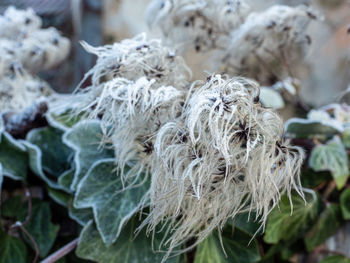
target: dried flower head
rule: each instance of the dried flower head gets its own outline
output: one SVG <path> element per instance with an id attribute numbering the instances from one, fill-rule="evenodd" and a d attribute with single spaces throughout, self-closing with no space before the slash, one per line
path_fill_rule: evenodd
<path id="1" fill-rule="evenodd" d="M 263 108 L 259 102 L 259 87 L 254 82 L 241 78 L 230 79 L 224 76 L 217 75 L 209 77 L 206 83 L 195 82 L 184 108 L 182 116 L 173 121 L 167 123 L 159 130 L 154 147 L 157 156 L 152 167 L 151 210 L 143 225 L 148 225 L 150 230 L 154 230 L 156 225 L 165 221 L 169 223 L 168 238 L 165 242 L 171 250 L 193 238 L 197 239 L 195 244 L 204 240 L 213 229 L 223 227 L 227 220 L 243 212 L 256 212 L 263 226 L 270 211 L 278 202 L 282 193 L 290 194 L 292 188 L 300 192 L 299 170 L 302 164 L 303 153 L 300 148 L 291 146 L 284 140 L 283 123 L 279 116 L 270 110 Z"/>
<path id="2" fill-rule="evenodd" d="M 161 86 L 164 85 L 171 85 L 177 88 L 184 88 L 191 77 L 191 72 L 181 57 L 175 55 L 173 51 L 163 46 L 160 40 L 148 40 L 145 34 L 141 34 L 131 39 L 127 39 L 115 44 L 95 48 L 90 46 L 84 42 L 82 43 L 87 51 L 98 56 L 96 65 L 90 70 L 86 74 L 83 81 L 91 76 L 93 86 L 97 86 L 102 83 L 108 80 L 119 77 L 125 78 L 129 80 L 136 80 L 145 76 L 148 80 L 155 79 L 155 85 Z"/>
<path id="3" fill-rule="evenodd" d="M 189 0 L 153 0 L 149 5 L 146 14 L 147 21 L 150 26 L 159 28 L 170 44 L 183 44 L 194 47 L 196 51 L 200 51 L 215 48 L 219 46 L 224 47 L 229 39 L 229 33 L 243 22 L 245 17 L 249 11 L 249 6 L 240 0 Z"/>
<path id="4" fill-rule="evenodd" d="M 305 6 L 292 7 L 275 5 L 265 11 L 258 13 L 251 13 L 240 27 L 231 33 L 231 39 L 229 47 L 218 63 L 223 66 L 223 71 L 228 73 L 244 75 L 265 83 L 272 78 L 277 78 L 275 81 L 292 75 L 291 69 L 303 60 L 308 47 L 311 43 L 311 39 L 307 32 L 307 27 L 311 21 L 318 18 L 317 14 L 310 8 Z"/>
<path id="5" fill-rule="evenodd" d="M 55 28 L 41 29 L 42 20 L 30 9 L 23 11 L 10 6 L 0 18 L 0 110 L 13 110 L 20 111 L 34 103 L 40 97 L 47 96 L 53 92 L 45 82 L 31 75 L 33 73 L 53 67 L 63 61 L 69 53 L 70 43 L 68 39 L 61 36 Z"/>

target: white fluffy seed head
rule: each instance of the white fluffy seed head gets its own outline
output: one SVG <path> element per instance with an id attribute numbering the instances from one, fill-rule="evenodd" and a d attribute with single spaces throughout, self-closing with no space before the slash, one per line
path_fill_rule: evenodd
<path id="1" fill-rule="evenodd" d="M 282 79 L 292 74 L 291 70 L 302 61 L 311 43 L 311 39 L 307 32 L 307 27 L 311 21 L 319 17 L 311 8 L 304 6 L 293 7 L 276 5 L 260 13 L 251 13 L 237 30 L 232 31 L 229 48 L 225 51 L 218 62 L 224 72 L 235 74 L 241 74 L 245 76 L 252 77 L 260 82 L 267 83 L 269 78 L 273 78 Z"/>
<path id="2" fill-rule="evenodd" d="M 141 34 L 131 39 L 127 39 L 115 44 L 95 48 L 90 46 L 84 42 L 82 44 L 87 51 L 98 56 L 97 63 L 86 75 L 84 80 L 91 76 L 93 85 L 97 86 L 105 81 L 120 77 L 135 81 L 141 77 L 145 77 L 150 80 L 154 78 L 156 86 L 171 85 L 177 88 L 184 88 L 188 83 L 191 76 L 191 72 L 181 57 L 175 55 L 173 51 L 163 46 L 160 40 L 148 40 L 145 34 Z"/>
<path id="3" fill-rule="evenodd" d="M 150 231 L 155 229 L 156 225 L 165 221 L 169 223 L 171 229 L 165 242 L 171 250 L 193 238 L 199 243 L 203 240 L 217 227 L 223 227 L 227 220 L 243 212 L 256 212 L 263 226 L 270 211 L 278 202 L 284 192 L 289 193 L 293 187 L 302 195 L 300 191 L 299 171 L 302 164 L 303 156 L 302 150 L 289 144 L 283 137 L 283 123 L 279 116 L 270 110 L 262 107 L 258 101 L 259 95 L 259 88 L 255 82 L 240 78 L 230 79 L 224 76 L 216 75 L 209 78 L 206 83 L 196 83 L 184 107 L 181 117 L 162 126 L 157 135 L 155 142 L 155 158 L 151 171 L 152 176 L 151 201 L 151 212 L 142 225 L 148 225 Z"/>
<path id="4" fill-rule="evenodd" d="M 190 46 L 200 51 L 226 45 L 230 32 L 239 26 L 244 20 L 249 11 L 248 5 L 242 0 L 187 0 L 153 0 L 149 5 L 145 15 L 148 23 L 151 28 L 159 28 L 169 45 L 181 45 Z"/>

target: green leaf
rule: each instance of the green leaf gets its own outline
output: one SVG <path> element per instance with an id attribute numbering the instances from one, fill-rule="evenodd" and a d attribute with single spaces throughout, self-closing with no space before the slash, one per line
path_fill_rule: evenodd
<path id="1" fill-rule="evenodd" d="M 268 217 L 264 238 L 265 242 L 272 244 L 277 244 L 281 240 L 287 241 L 297 237 L 307 229 L 310 223 L 311 223 L 316 219 L 318 211 L 318 201 L 316 197 L 311 194 L 307 194 L 306 198 L 307 204 L 298 194 L 292 194 L 292 198 L 293 208 L 291 208 L 290 200 L 286 195 L 282 196 L 280 201 L 279 206 L 275 207 L 271 213 Z"/>
<path id="2" fill-rule="evenodd" d="M 350 220 L 350 188 L 349 188 L 342 192 L 342 193 L 340 197 L 340 202 L 343 218 L 346 220 Z"/>
<path id="3" fill-rule="evenodd" d="M 342 141 L 344 145 L 344 147 L 348 149 L 349 147 L 350 149 L 350 129 L 348 128 L 349 129 L 344 129 L 346 130 L 342 133 L 341 137 L 342 135 Z"/>
<path id="4" fill-rule="evenodd" d="M 141 206 L 141 200 L 144 196 L 149 188 L 148 184 L 139 182 L 134 186 L 123 189 L 123 184 L 119 175 L 115 171 L 116 169 L 114 159 L 105 159 L 97 162 L 93 165 L 86 175 L 81 181 L 78 186 L 74 201 L 74 206 L 77 208 L 93 208 L 94 215 L 97 227 L 102 237 L 104 242 L 108 245 L 112 244 L 118 236 L 125 222 L 135 214 Z"/>
<path id="5" fill-rule="evenodd" d="M 27 210 L 27 209 L 23 204 L 22 197 L 20 196 L 14 196 L 4 201 L 1 206 L 1 215 L 7 217 L 12 217 L 14 218 L 18 216 L 19 212 L 21 209 L 25 209 L 26 212 Z"/>
<path id="6" fill-rule="evenodd" d="M 245 263 L 251 263 L 256 262 L 260 260 L 260 254 L 258 244 L 256 240 L 251 241 L 252 236 L 236 228 L 233 232 L 231 227 L 225 227 L 225 228 L 222 234 L 222 238 L 224 249 L 224 251 L 222 247 L 218 234 L 216 233 L 211 234 L 208 238 L 198 245 L 195 257 L 194 263 L 222 263 L 226 262 Z"/>
<path id="7" fill-rule="evenodd" d="M 64 188 L 56 182 L 56 178 L 51 179 L 51 176 L 50 178 L 44 173 L 42 165 L 42 153 L 39 147 L 27 141 L 21 141 L 26 148 L 28 153 L 29 153 L 29 166 L 33 172 L 35 174 L 39 177 L 51 187 L 55 189 L 60 189 L 64 190 Z"/>
<path id="8" fill-rule="evenodd" d="M 336 183 L 338 189 L 343 188 L 349 176 L 348 157 L 345 149 L 342 143 L 337 136 L 334 139 L 330 141 L 325 145 L 321 144 L 315 147 L 312 152 L 309 161 L 309 166 L 316 171 L 330 171 Z"/>
<path id="9" fill-rule="evenodd" d="M 338 128 L 328 124 L 313 120 L 304 119 L 296 118 L 292 118 L 287 121 L 285 125 L 286 127 L 286 132 L 293 135 L 297 138 L 308 138 L 321 137 L 325 139 L 331 137 L 336 134 L 343 131 L 338 129 Z"/>
<path id="10" fill-rule="evenodd" d="M 75 169 L 73 166 L 71 169 L 64 172 L 58 179 L 58 183 L 66 192 L 70 193 L 74 192 L 71 190 L 71 186 L 74 178 L 75 171 Z"/>
<path id="11" fill-rule="evenodd" d="M 154 252 L 153 249 L 158 249 L 161 242 L 161 236 L 158 234 L 155 235 L 152 248 L 152 237 L 147 238 L 144 228 L 135 236 L 135 231 L 137 227 L 137 215 L 126 224 L 116 242 L 109 246 L 105 245 L 92 221 L 91 221 L 86 225 L 81 233 L 78 246 L 76 252 L 77 256 L 82 257 L 80 258 L 106 263 L 141 263 L 148 262 L 157 263 L 161 262 L 164 256 L 164 253 Z M 170 263 L 178 262 L 178 257 L 171 257 L 165 262 Z"/>
<path id="12" fill-rule="evenodd" d="M 324 182 L 329 182 L 333 180 L 333 178 L 330 172 L 328 171 L 323 171 L 317 172 L 310 168 L 306 168 L 305 170 L 304 168 L 301 174 L 301 185 L 306 188 L 310 188 L 312 189 L 320 185 L 326 183 Z"/>
<path id="13" fill-rule="evenodd" d="M 48 253 L 53 245 L 56 238 L 59 226 L 51 223 L 51 213 L 49 203 L 36 200 L 33 200 L 32 210 L 31 217 L 27 224 L 25 226 L 26 230 L 29 232 L 36 242 L 39 248 L 39 255 L 44 258 Z M 23 221 L 27 215 L 27 211 L 23 209 L 21 211 L 20 220 Z M 32 243 L 28 237 L 24 236 L 25 241 L 33 248 L 34 247 Z"/>
<path id="14" fill-rule="evenodd" d="M 64 172 L 69 169 L 71 165 L 69 160 L 72 160 L 73 154 L 72 149 L 62 142 L 63 131 L 52 127 L 45 127 L 31 130 L 28 134 L 26 140 L 39 147 L 42 153 L 41 157 L 42 159 L 42 167 L 44 171 L 57 178 Z"/>
<path id="15" fill-rule="evenodd" d="M 319 263 L 350 263 L 350 259 L 345 257 L 341 255 L 334 255 L 336 256 L 331 256 L 324 259 Z"/>
<path id="16" fill-rule="evenodd" d="M 26 148 L 19 142 L 12 138 L 8 133 L 4 132 L 0 132 L 0 163 L 2 167 L 2 173 L 7 176 L 15 180 L 24 180 L 26 179 L 28 163 L 28 157 L 26 152 Z"/>
<path id="17" fill-rule="evenodd" d="M 0 225 L 0 263 L 26 263 L 27 261 L 27 249 L 24 243 L 20 240 L 16 238 L 3 233 Z"/>
<path id="18" fill-rule="evenodd" d="M 342 222 L 341 212 L 339 204 L 331 204 L 322 212 L 317 221 L 310 230 L 309 230 L 304 238 L 304 241 L 306 245 L 307 250 L 310 252 L 315 248 L 323 243 L 338 230 Z"/>
<path id="19" fill-rule="evenodd" d="M 236 215 L 233 222 L 233 225 L 241 230 L 242 230 L 252 235 L 259 234 L 261 233 L 261 228 L 260 230 L 261 224 L 259 223 L 259 219 L 260 218 L 256 219 L 256 213 L 251 211 L 250 216 L 248 212 L 246 213 L 244 213 Z"/>
<path id="20" fill-rule="evenodd" d="M 80 224 L 80 225 L 85 226 L 89 221 L 93 219 L 93 212 L 91 208 L 87 208 L 79 209 L 74 207 L 73 204 L 73 200 L 71 200 L 68 207 L 68 211 L 70 218 L 71 218 Z"/>
<path id="21" fill-rule="evenodd" d="M 56 203 L 57 203 L 65 207 L 68 207 L 69 202 L 71 197 L 71 195 L 70 195 L 65 192 L 48 187 L 47 186 L 48 194 Z"/>
<path id="22" fill-rule="evenodd" d="M 48 114 L 47 115 L 47 119 L 49 123 L 53 126 L 62 130 L 67 130 L 70 128 L 71 128 L 82 119 L 83 115 L 83 114 L 76 116 L 72 115 L 71 111 L 69 110 L 59 114 L 51 112 Z"/>
<path id="23" fill-rule="evenodd" d="M 112 149 L 101 148 L 100 145 L 101 144 L 102 132 L 98 121 L 85 121 L 79 123 L 75 125 L 72 129 L 65 133 L 63 139 L 66 144 L 75 150 L 75 155 L 74 160 L 76 168 L 73 181 L 71 187 L 72 190 L 75 190 L 77 185 L 81 179 L 86 173 L 93 163 L 99 160 L 107 158 L 114 158 L 114 153 Z"/>

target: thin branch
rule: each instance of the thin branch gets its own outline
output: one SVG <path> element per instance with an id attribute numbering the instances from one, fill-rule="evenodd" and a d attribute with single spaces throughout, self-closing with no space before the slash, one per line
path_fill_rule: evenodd
<path id="1" fill-rule="evenodd" d="M 42 261 L 40 262 L 43 263 L 53 263 L 57 261 L 69 253 L 73 250 L 74 250 L 77 245 L 79 241 L 79 238 L 77 238 L 75 239 L 63 247 L 52 254 Z"/>

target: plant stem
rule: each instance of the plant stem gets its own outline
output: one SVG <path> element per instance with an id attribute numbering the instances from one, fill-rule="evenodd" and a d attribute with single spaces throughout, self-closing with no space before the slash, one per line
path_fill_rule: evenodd
<path id="1" fill-rule="evenodd" d="M 74 250 L 77 245 L 79 241 L 79 238 L 77 238 L 75 239 L 69 243 L 52 254 L 42 261 L 40 262 L 43 263 L 53 263 L 57 261 L 69 253 L 73 250 Z"/>

